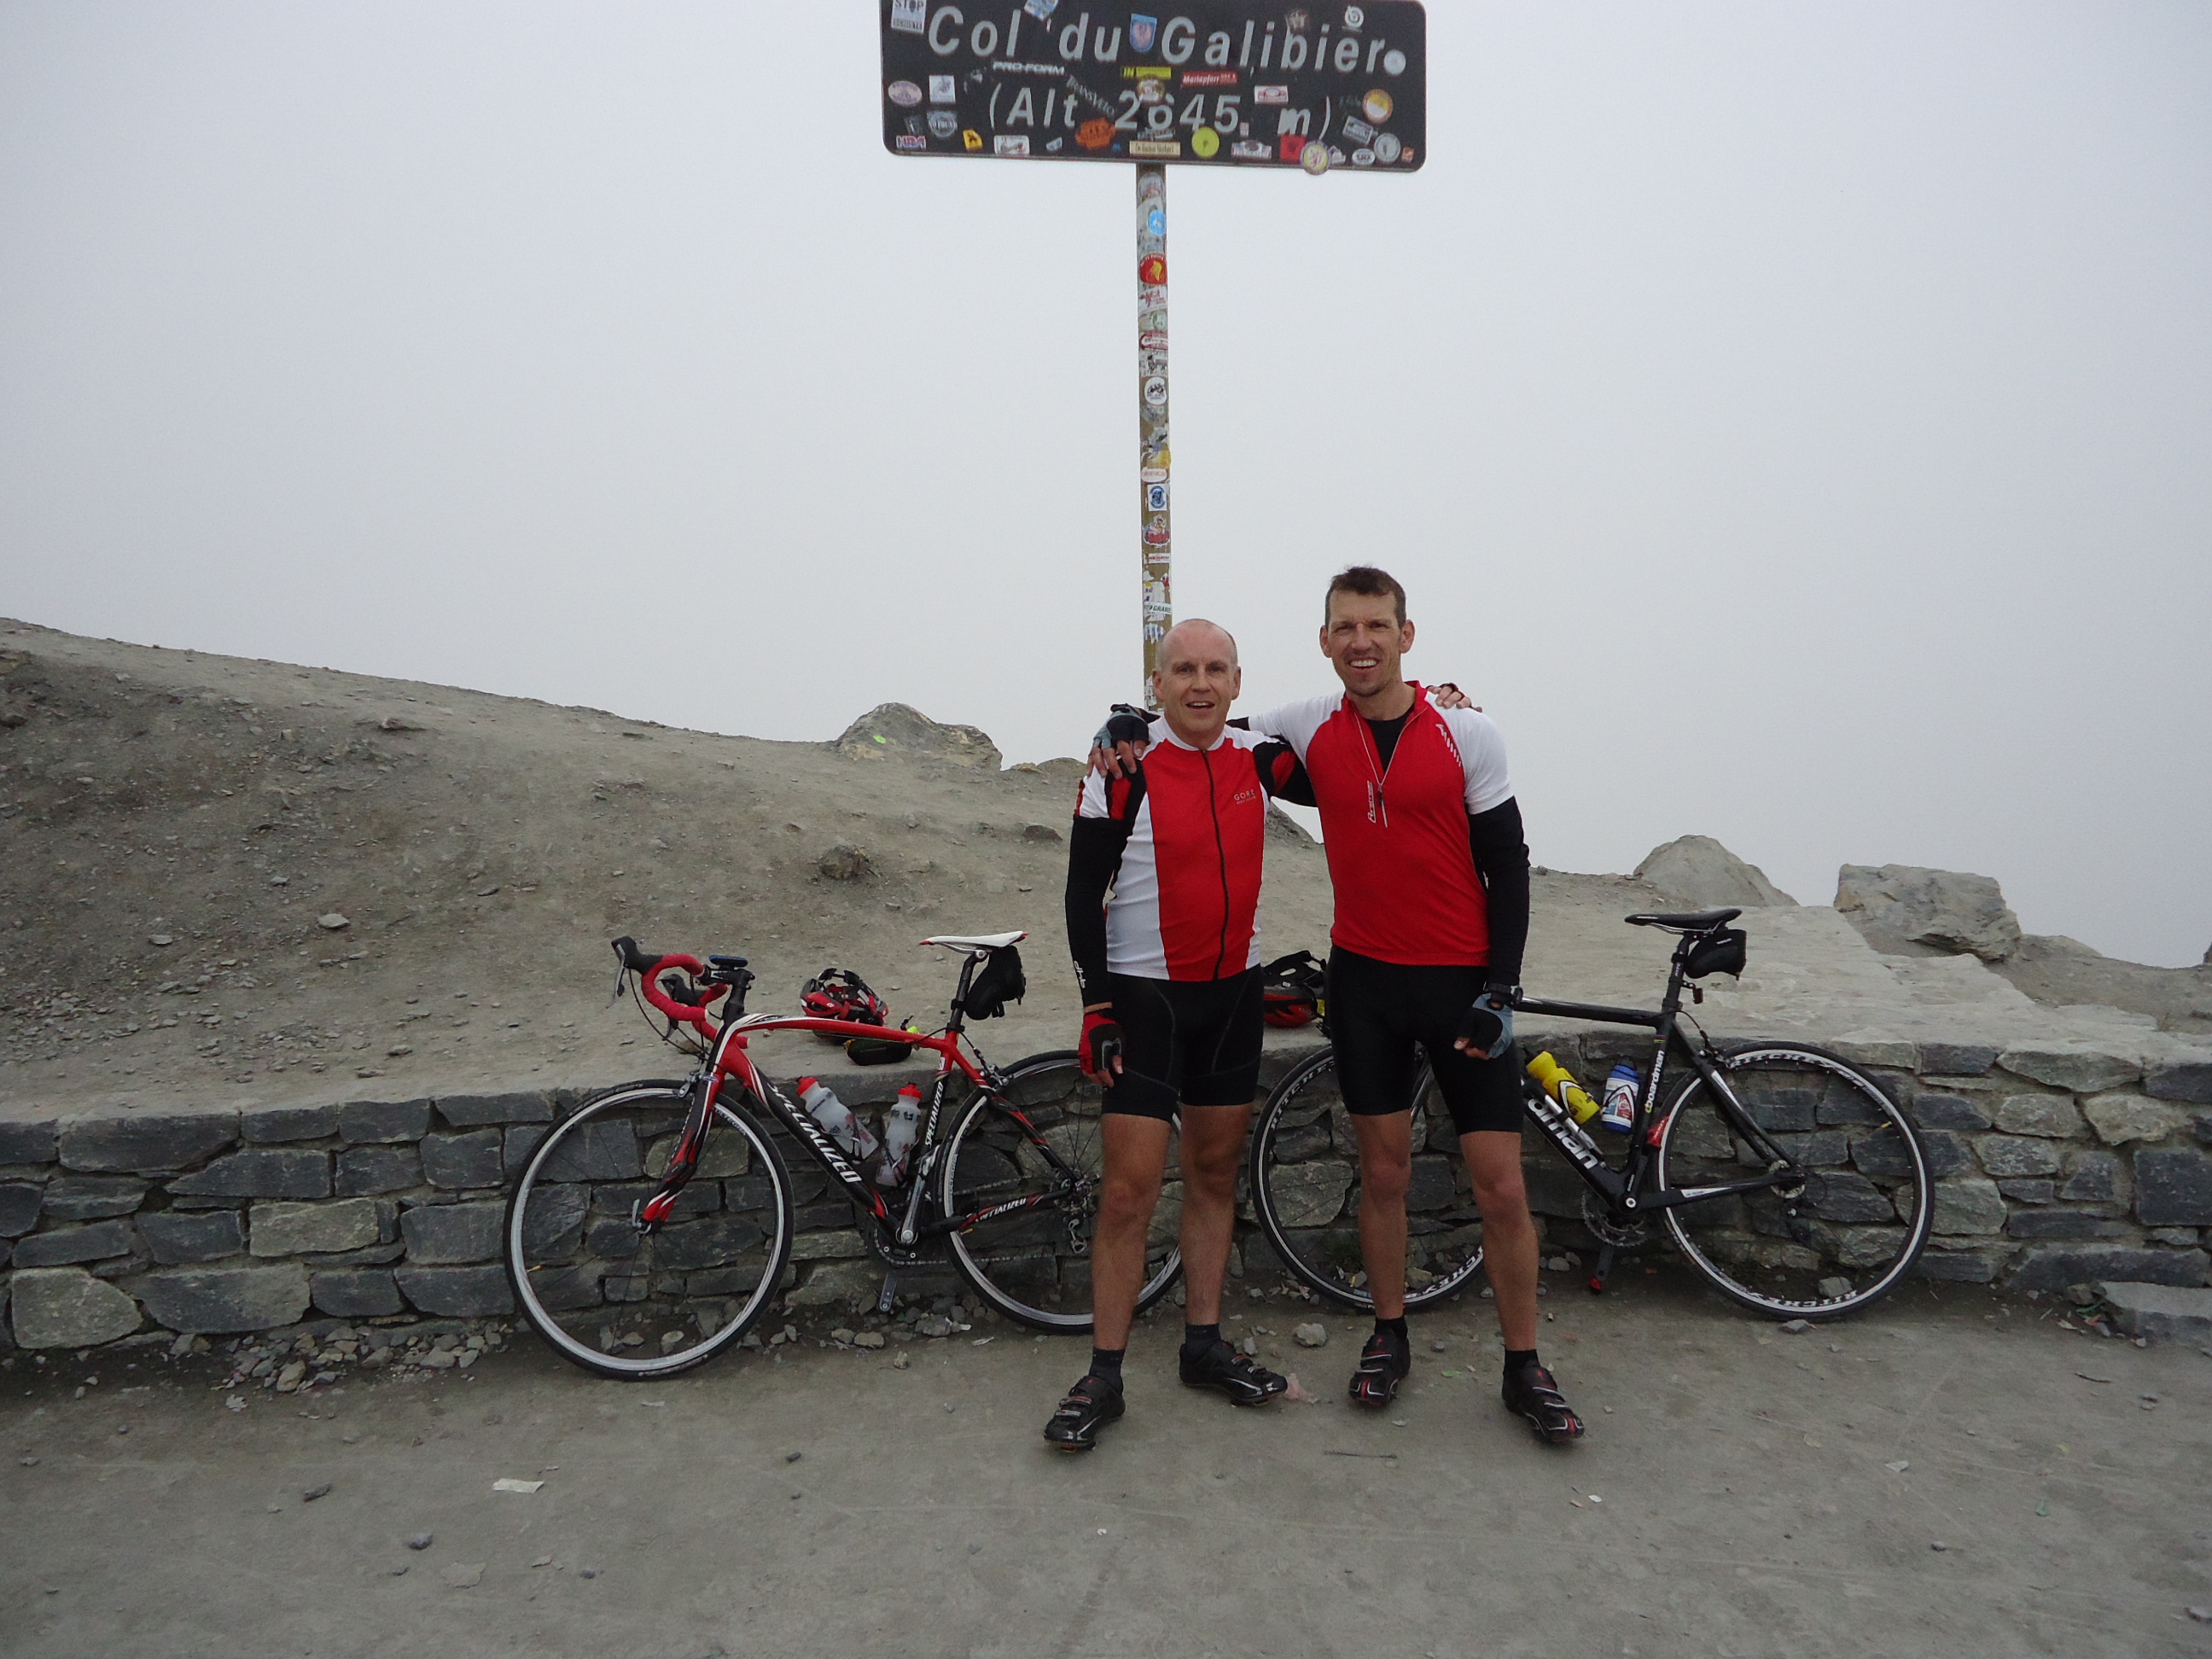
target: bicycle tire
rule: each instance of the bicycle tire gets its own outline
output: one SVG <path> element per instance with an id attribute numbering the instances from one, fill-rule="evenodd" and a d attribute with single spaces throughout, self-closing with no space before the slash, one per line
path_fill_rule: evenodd
<path id="1" fill-rule="evenodd" d="M 1291 1069 L 1268 1095 L 1253 1135 L 1246 1175 L 1254 1214 L 1281 1266 L 1301 1285 L 1346 1307 L 1372 1310 L 1357 1226 L 1359 1176 L 1356 1142 L 1335 1087 L 1334 1048 L 1326 1048 Z M 1409 1194 L 1406 1306 L 1418 1310 L 1466 1289 L 1482 1268 L 1480 1223 L 1466 1177 L 1456 1135 L 1424 1060 L 1409 1102 L 1413 1115 L 1414 1185 Z M 1254 1279 L 1251 1252 L 1247 1251 L 1246 1282 Z"/>
<path id="2" fill-rule="evenodd" d="M 636 1381 L 665 1377 L 698 1366 L 741 1338 L 773 1303 L 789 1261 L 793 1217 L 788 1171 L 772 1143 L 742 1107 L 718 1098 L 697 1176 L 684 1188 L 676 1216 L 650 1236 L 639 1237 L 629 1220 L 632 1203 L 658 1188 L 653 1165 L 662 1164 L 691 1102 L 684 1084 L 650 1079 L 607 1091 L 555 1126 L 533 1149 L 508 1200 L 502 1232 L 504 1260 L 517 1306 L 532 1326 L 563 1358 L 601 1376 Z"/>
<path id="3" fill-rule="evenodd" d="M 1060 1159 L 1088 1179 L 1079 1190 L 1012 1217 L 948 1235 L 953 1262 L 963 1279 L 1000 1313 L 1030 1328 L 1063 1334 L 1092 1329 L 1089 1243 L 1094 1235 L 1103 1167 L 1100 1121 L 1103 1090 L 1083 1076 L 1074 1051 L 1055 1051 L 1027 1057 L 1006 1071 L 1005 1099 L 1026 1115 Z M 943 1214 L 955 1218 L 1034 1190 L 1052 1191 L 1065 1177 L 1030 1149 L 1031 1142 L 992 1094 L 979 1091 L 961 1110 L 945 1143 L 938 1198 Z M 1154 1305 L 1171 1288 L 1182 1266 L 1170 1216 L 1164 1246 L 1162 1217 L 1156 1212 L 1138 1312 Z"/>
<path id="4" fill-rule="evenodd" d="M 1843 1058 L 1808 1045 L 1761 1043 L 1740 1045 L 1720 1056 L 1719 1067 L 1754 1124 L 1808 1175 L 1798 1194 L 1741 1194 L 1668 1208 L 1662 1212 L 1669 1240 L 1716 1289 L 1738 1304 L 1779 1319 L 1831 1320 L 1869 1306 L 1896 1288 L 1918 1260 L 1932 1224 L 1933 1185 L 1925 1144 L 1905 1111 L 1872 1078 Z M 1691 1072 L 1662 1106 L 1654 1176 L 1662 1188 L 1698 1185 L 1701 1180 L 1742 1179 L 1759 1158 L 1722 1115 L 1704 1075 Z"/>

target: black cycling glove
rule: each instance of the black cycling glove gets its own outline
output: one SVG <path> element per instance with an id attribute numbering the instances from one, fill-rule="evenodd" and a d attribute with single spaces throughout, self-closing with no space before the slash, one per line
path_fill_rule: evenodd
<path id="1" fill-rule="evenodd" d="M 1457 1041 L 1468 1042 L 1484 1058 L 1495 1060 L 1504 1054 L 1513 1043 L 1514 1030 L 1510 988 L 1488 987 L 1474 1001 L 1461 1020 L 1455 1036 Z"/>

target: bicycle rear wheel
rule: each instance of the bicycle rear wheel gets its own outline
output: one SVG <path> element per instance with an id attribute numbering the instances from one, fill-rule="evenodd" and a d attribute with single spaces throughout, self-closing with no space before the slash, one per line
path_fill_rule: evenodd
<path id="1" fill-rule="evenodd" d="M 939 1192 L 943 1214 L 956 1218 L 1024 1199 L 1036 1202 L 949 1237 L 954 1262 L 961 1274 L 1000 1312 L 1034 1328 L 1071 1334 L 1092 1328 L 1091 1250 L 1103 1175 L 1101 1088 L 1083 1076 L 1075 1053 L 1062 1051 L 1031 1056 L 1007 1070 L 1002 1099 L 981 1091 L 963 1109 L 945 1144 Z M 1139 1312 L 1159 1301 L 1180 1273 L 1178 1191 L 1172 1171 L 1150 1229 Z M 1054 1166 L 1036 1144 L 1041 1139 L 1066 1169 Z M 1024 1128 L 1008 1109 L 1018 1110 L 1036 1133 Z"/>
<path id="2" fill-rule="evenodd" d="M 1728 1085 L 1756 1127 L 1802 1176 L 1802 1183 L 1679 1206 L 1662 1212 L 1675 1247 L 1724 1295 L 1746 1307 L 1781 1318 L 1830 1319 L 1867 1306 L 1893 1289 L 1917 1260 L 1930 1230 L 1933 1199 L 1928 1154 L 1911 1120 L 1874 1080 L 1843 1059 L 1808 1046 L 1761 1044 L 1739 1048 L 1719 1062 Z M 1692 1073 L 1662 1108 L 1655 1175 L 1661 1187 L 1677 1188 L 1736 1181 L 1775 1161 L 1724 1116 L 1703 1075 Z"/>
<path id="3" fill-rule="evenodd" d="M 519 1305 L 534 1328 L 563 1357 L 602 1376 L 639 1381 L 668 1376 L 700 1364 L 743 1335 L 775 1297 L 791 1249 L 793 1215 L 788 1176 L 781 1158 L 746 1113 L 718 1101 L 696 1174 L 683 1190 L 675 1215 L 650 1236 L 640 1237 L 631 1220 L 633 1206 L 656 1191 L 690 1103 L 684 1085 L 647 1081 L 609 1091 L 554 1127 L 532 1154 L 508 1201 L 504 1233 L 507 1271 Z"/>
<path id="4" fill-rule="evenodd" d="M 1346 1306 L 1372 1310 L 1358 1233 L 1359 1164 L 1357 1142 L 1339 1090 L 1333 1049 L 1326 1049 L 1297 1066 L 1278 1085 L 1261 1109 L 1249 1157 L 1248 1176 L 1254 1212 L 1284 1269 L 1297 1282 Z M 1468 1286 L 1480 1270 L 1483 1257 L 1481 1229 L 1454 1126 L 1425 1060 L 1412 1095 L 1413 1182 L 1407 1194 L 1407 1306 L 1424 1308 Z M 1251 1253 L 1247 1253 L 1247 1280 L 1254 1277 Z"/>

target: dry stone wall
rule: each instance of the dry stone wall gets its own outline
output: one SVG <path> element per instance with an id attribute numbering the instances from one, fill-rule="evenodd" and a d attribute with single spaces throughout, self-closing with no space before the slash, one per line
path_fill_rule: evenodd
<path id="1" fill-rule="evenodd" d="M 156 1330 L 208 1336 L 283 1328 L 318 1316 L 344 1320 L 497 1316 L 513 1311 L 499 1237 L 507 1184 L 551 1123 L 586 1097 L 557 1091 L 330 1104 L 104 1114 L 0 1124 L 0 1343 L 33 1348 L 82 1348 Z M 1939 1173 L 1934 1236 L 1921 1267 L 1931 1278 L 2042 1289 L 2101 1279 L 2203 1285 L 2212 1231 L 2212 1059 L 2151 1061 L 2088 1042 L 2021 1047 L 1897 1042 L 1833 1045 L 1872 1071 L 1922 1125 Z M 786 1298 L 793 1306 L 841 1306 L 872 1296 L 880 1279 L 843 1204 L 810 1162 L 793 1160 L 798 1231 Z M 1532 1136 L 1528 1170 L 1532 1201 L 1553 1238 L 1576 1238 L 1583 1188 Z M 1606 1033 L 1542 1039 L 1583 1078 L 1602 1077 L 1615 1059 L 1643 1057 L 1633 1036 Z M 901 1067 L 840 1086 L 854 1104 L 883 1104 L 906 1078 Z M 1270 1079 L 1302 1055 L 1307 1044 L 1270 1049 Z M 1849 1139 L 1837 1136 L 1832 1155 L 1849 1164 Z"/>

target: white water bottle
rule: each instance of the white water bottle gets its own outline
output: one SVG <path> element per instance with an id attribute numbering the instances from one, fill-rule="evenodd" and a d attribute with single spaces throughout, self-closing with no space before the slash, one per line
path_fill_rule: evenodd
<path id="1" fill-rule="evenodd" d="M 878 1185 L 888 1188 L 902 1185 L 907 1177 L 908 1162 L 919 1130 L 921 1115 L 921 1091 L 913 1085 L 901 1088 L 895 1102 L 885 1115 L 884 1152 Z"/>
<path id="2" fill-rule="evenodd" d="M 858 1160 L 864 1160 L 876 1153 L 879 1144 L 872 1131 L 827 1085 L 812 1077 L 798 1079 L 800 1102 L 811 1117 L 844 1151 Z"/>
<path id="3" fill-rule="evenodd" d="M 1638 1097 L 1641 1085 L 1640 1074 L 1632 1064 L 1618 1062 L 1607 1078 L 1600 1121 L 1605 1127 L 1617 1133 L 1626 1133 L 1633 1127 Z"/>

